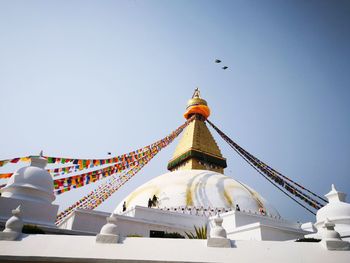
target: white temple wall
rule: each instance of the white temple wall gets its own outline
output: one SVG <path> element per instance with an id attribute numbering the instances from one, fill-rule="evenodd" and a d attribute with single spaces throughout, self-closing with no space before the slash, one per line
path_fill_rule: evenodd
<path id="1" fill-rule="evenodd" d="M 282 219 L 265 215 L 263 215 L 251 212 L 243 211 L 230 211 L 219 215 L 223 218 L 223 227 L 228 231 L 234 230 L 236 228 L 258 222 L 265 225 L 271 225 L 291 228 L 300 229 L 301 225 L 298 223 L 292 222 Z M 213 217 L 209 218 L 212 219 Z"/>
<path id="2" fill-rule="evenodd" d="M 184 231 L 189 232 L 194 232 L 194 226 L 201 227 L 208 223 L 208 234 L 213 224 L 213 217 L 209 218 L 209 222 L 207 217 L 190 215 L 182 213 L 167 211 L 156 209 L 137 206 L 121 215 L 116 215 L 119 234 L 122 236 L 135 235 L 139 235 L 145 237 L 149 237 L 151 230 L 169 232 L 177 232 L 184 235 Z M 302 230 L 298 224 L 261 215 L 239 211 L 231 211 L 220 215 L 223 219 L 223 226 L 227 232 L 228 238 L 239 240 L 290 240 L 302 237 L 307 232 Z M 60 228 L 68 229 L 90 233 L 98 233 L 102 227 L 106 222 L 106 217 L 110 216 L 110 213 L 78 209 L 61 224 Z"/>
<path id="3" fill-rule="evenodd" d="M 119 235 L 123 237 L 129 236 L 132 235 L 139 235 L 143 237 L 149 237 L 150 235 L 150 231 L 162 231 L 170 233 L 173 232 L 177 232 L 185 236 L 184 230 L 185 231 L 190 232 L 188 231 L 194 232 L 193 228 L 189 229 L 185 229 L 174 226 L 168 226 L 155 223 L 154 224 L 147 222 L 137 221 L 133 221 L 128 218 L 124 218 L 118 217 L 118 227 Z"/>
<path id="4" fill-rule="evenodd" d="M 97 211 L 85 210 L 81 209 L 77 209 L 59 225 L 59 228 L 63 229 L 67 229 L 86 232 L 90 233 L 94 233 L 96 234 L 100 232 L 100 230 L 105 223 L 106 225 L 106 217 L 110 216 L 110 213 L 103 212 Z"/>
<path id="5" fill-rule="evenodd" d="M 63 229 L 65 229 L 72 230 L 72 226 L 74 221 L 75 215 L 75 213 L 73 213 L 65 219 L 59 226 L 58 224 L 58 228 Z"/>
<path id="6" fill-rule="evenodd" d="M 304 231 L 297 232 L 295 229 L 291 230 L 268 226 L 264 225 L 260 225 L 262 238 L 261 240 L 272 241 L 278 241 L 295 240 L 304 237 L 305 233 Z"/>
<path id="7" fill-rule="evenodd" d="M 233 231 L 227 232 L 227 237 L 234 240 L 247 240 L 268 241 L 282 241 L 293 240 L 304 237 L 305 231 L 293 229 L 264 225 L 258 222 L 237 228 Z"/>
<path id="8" fill-rule="evenodd" d="M 12 210 L 17 208 L 21 204 L 21 216 L 25 224 L 41 225 L 46 226 L 55 226 L 55 222 L 58 209 L 58 205 L 54 205 L 49 203 L 39 202 L 34 201 L 30 200 L 10 198 L 0 196 L 0 220 L 4 222 L 10 217 L 12 216 Z"/>
<path id="9" fill-rule="evenodd" d="M 237 229 L 233 231 L 227 232 L 227 237 L 232 240 L 255 240 L 260 241 L 262 240 L 262 236 L 261 229 L 259 225 L 259 223 L 255 223 L 248 226 L 245 226 Z"/>
<path id="10" fill-rule="evenodd" d="M 95 233 L 99 233 L 103 225 L 106 224 L 106 217 L 110 216 L 110 213 L 100 212 L 96 213 L 94 210 L 94 213 L 85 213 L 84 211 L 80 211 L 76 213 L 75 214 L 72 225 L 72 229 L 75 230 L 90 232 Z"/>
<path id="11" fill-rule="evenodd" d="M 207 223 L 207 218 L 203 217 L 189 215 L 149 208 L 141 207 L 136 207 L 135 209 L 127 212 L 128 216 L 122 215 L 116 215 L 119 234 L 122 236 L 135 235 L 140 235 L 145 237 L 149 236 L 151 230 L 170 232 L 177 232 L 185 236 L 184 231 L 189 232 L 194 232 L 194 226 L 201 227 Z M 110 216 L 110 213 L 89 210 L 77 209 L 64 221 L 59 226 L 59 228 L 85 232 L 90 233 L 99 233 L 103 225 L 106 224 L 106 217 Z"/>
<path id="12" fill-rule="evenodd" d="M 162 210 L 149 208 L 137 206 L 133 209 L 134 211 L 134 218 L 143 219 L 147 219 L 147 221 L 153 221 L 158 224 L 162 224 L 173 225 L 177 228 L 194 229 L 194 226 L 201 227 L 207 224 L 208 219 L 203 216 L 198 216 L 177 212 L 166 211 Z"/>

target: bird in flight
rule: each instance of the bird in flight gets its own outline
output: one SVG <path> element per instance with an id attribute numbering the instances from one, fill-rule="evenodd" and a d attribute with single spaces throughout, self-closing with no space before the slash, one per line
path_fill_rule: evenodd
<path id="1" fill-rule="evenodd" d="M 215 63 L 220 63 L 223 62 L 219 59 L 215 59 Z M 223 66 L 222 69 L 224 70 L 228 69 L 228 66 Z"/>

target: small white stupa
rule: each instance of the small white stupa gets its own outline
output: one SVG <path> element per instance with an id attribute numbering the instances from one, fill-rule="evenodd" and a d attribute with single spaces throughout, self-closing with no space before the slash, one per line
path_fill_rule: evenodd
<path id="1" fill-rule="evenodd" d="M 55 199 L 52 176 L 45 169 L 47 162 L 46 158 L 43 158 L 41 152 L 40 156 L 35 156 L 31 157 L 31 162 L 30 166 L 21 168 L 16 171 L 9 180 L 6 186 L 0 190 L 1 195 L 0 200 L 0 220 L 5 221 L 12 215 L 11 211 L 20 205 L 22 218 L 25 223 L 46 226 L 55 226 L 55 221 L 58 209 L 58 206 L 51 204 Z"/>
<path id="2" fill-rule="evenodd" d="M 309 235 L 306 237 L 322 238 L 322 233 L 324 230 L 324 225 L 329 219 L 335 225 L 334 229 L 340 234 L 341 239 L 346 241 L 350 241 L 350 204 L 346 202 L 346 194 L 342 192 L 337 191 L 333 183 L 332 188 L 330 192 L 324 196 L 328 199 L 329 203 L 320 209 L 318 211 L 316 215 L 316 223 L 314 224 L 317 230 L 317 233 Z"/>

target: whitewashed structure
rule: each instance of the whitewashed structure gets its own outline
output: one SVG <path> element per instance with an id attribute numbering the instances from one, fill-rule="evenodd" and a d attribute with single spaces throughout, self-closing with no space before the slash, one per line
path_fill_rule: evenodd
<path id="1" fill-rule="evenodd" d="M 210 229 L 213 224 L 213 217 L 219 213 L 223 219 L 223 224 L 229 238 L 244 240 L 288 240 L 300 238 L 309 233 L 301 228 L 301 224 L 290 222 L 282 218 L 275 208 L 253 189 L 231 178 L 216 172 L 205 170 L 181 170 L 164 174 L 146 183 L 138 188 L 118 204 L 114 212 L 119 223 L 121 232 L 124 236 L 131 235 L 139 235 L 145 237 L 149 237 L 152 231 L 177 232 L 183 234 L 193 231 L 193 226 L 201 227 L 207 224 Z M 109 214 L 78 209 L 59 225 L 60 228 L 97 233 L 105 222 L 105 218 Z M 156 207 L 146 208 L 147 200 L 155 194 L 159 197 Z M 193 206 L 186 206 L 186 197 L 192 200 Z M 122 209 L 124 202 L 128 203 L 129 208 L 123 213 Z M 265 208 L 264 212 L 259 211 L 259 204 Z M 226 200 L 237 200 L 234 205 Z M 236 211 L 236 204 L 241 207 L 240 211 Z"/>
<path id="2" fill-rule="evenodd" d="M 47 163 L 46 159 L 39 156 L 37 157 L 32 157 L 30 166 L 21 168 L 13 174 L 4 188 L 0 189 L 1 196 L 0 197 L 0 220 L 5 221 L 12 215 L 11 211 L 20 205 L 22 217 L 26 223 L 51 227 L 55 227 L 55 222 L 58 209 L 57 205 L 51 204 L 55 200 L 55 196 L 53 192 L 53 177 L 44 169 Z"/>
<path id="3" fill-rule="evenodd" d="M 340 235 L 343 240 L 350 241 L 350 204 L 346 202 L 346 194 L 342 192 L 337 191 L 334 185 L 332 185 L 332 189 L 329 193 L 325 195 L 328 199 L 329 203 L 318 211 L 316 215 L 316 223 L 313 225 L 317 228 L 317 233 L 308 235 L 308 237 L 317 238 L 321 238 L 322 234 L 324 230 L 324 225 L 328 220 L 335 224 L 335 229 Z"/>
<path id="4" fill-rule="evenodd" d="M 331 192 L 326 195 L 330 202 L 318 211 L 315 224 L 310 222 L 302 225 L 284 220 L 275 208 L 252 188 L 222 174 L 227 163 L 205 125 L 201 115 L 197 118 L 188 126 L 168 167 L 171 172 L 161 175 L 138 188 L 118 204 L 112 214 L 96 211 L 76 210 L 56 227 L 54 223 L 58 207 L 51 204 L 54 199 L 52 178 L 45 169 L 46 161 L 43 157 L 32 157 L 30 166 L 18 170 L 1 191 L 0 204 L 0 220 L 4 229 L 0 234 L 0 262 L 175 262 L 318 262 L 350 262 L 350 204 L 346 203 L 345 194 L 337 191 L 333 185 Z M 193 226 L 202 227 L 207 226 L 209 234 L 205 240 L 193 239 L 153 238 L 154 234 L 193 232 Z M 24 224 L 31 224 L 45 230 L 46 234 L 23 234 L 22 229 Z M 196 114 L 190 111 L 192 106 L 202 105 L 206 106 L 206 102 L 195 94 L 189 104 L 188 114 Z M 320 242 L 294 242 L 304 236 L 319 239 Z"/>

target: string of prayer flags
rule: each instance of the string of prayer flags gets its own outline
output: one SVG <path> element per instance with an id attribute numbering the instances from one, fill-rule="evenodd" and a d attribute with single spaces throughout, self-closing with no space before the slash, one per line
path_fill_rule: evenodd
<path id="1" fill-rule="evenodd" d="M 103 178 L 108 176 L 113 173 L 118 172 L 118 167 L 116 166 L 110 166 L 105 168 L 78 175 L 68 177 L 54 180 L 54 189 L 57 190 L 65 188 L 73 188 L 71 187 L 77 188 L 97 181 Z"/>
<path id="2" fill-rule="evenodd" d="M 194 118 L 194 116 L 187 120 L 184 124 L 179 127 L 168 136 L 161 140 L 149 146 L 147 146 L 136 151 L 136 153 L 149 153 L 141 156 L 145 158 L 140 158 L 131 169 L 125 171 L 124 175 L 117 177 L 113 176 L 106 182 L 102 183 L 99 187 L 88 194 L 60 213 L 58 215 L 56 221 L 56 225 L 58 225 L 77 208 L 91 209 L 95 209 L 97 207 L 107 199 L 128 181 L 150 161 L 160 150 L 164 148 L 172 142 Z"/>
<path id="3" fill-rule="evenodd" d="M 299 202 L 287 193 L 288 192 L 294 196 L 298 198 L 313 208 L 318 209 L 324 206 L 324 205 L 303 191 L 306 191 L 316 197 L 325 202 L 326 200 L 309 190 L 285 176 L 273 169 L 269 166 L 245 150 L 233 141 L 225 134 L 218 128 L 212 123 L 208 120 L 206 120 L 219 134 L 224 140 L 254 168 L 260 173 L 275 186 L 278 188 L 294 201 L 296 202 L 310 212 L 316 214 L 305 206 Z M 282 188 L 278 187 L 279 184 Z M 287 192 L 282 189 L 283 187 Z M 272 183 L 275 182 L 276 184 Z"/>
<path id="4" fill-rule="evenodd" d="M 5 179 L 9 178 L 14 174 L 12 173 L 6 173 L 4 174 L 0 174 L 0 179 Z"/>
<path id="5" fill-rule="evenodd" d="M 4 160 L 0 160 L 0 167 L 1 167 L 9 163 L 18 163 L 19 161 L 24 162 L 26 162 L 30 161 L 30 156 L 26 156 L 28 157 L 18 157 L 11 159 Z"/>
<path id="6" fill-rule="evenodd" d="M 143 147 L 134 151 L 121 155 L 105 159 L 76 159 L 72 158 L 52 157 L 44 156 L 50 164 L 55 163 L 68 163 L 79 164 L 80 168 L 92 167 L 101 165 L 127 161 L 130 162 L 142 157 L 149 151 L 155 151 L 154 147 L 158 148 L 162 146 L 167 146 L 172 140 L 178 136 L 181 131 L 195 118 L 191 117 L 191 118 L 187 120 L 185 124 L 184 124 L 174 131 L 169 135 L 162 139 L 148 146 Z"/>
<path id="7" fill-rule="evenodd" d="M 55 194 L 58 195 L 73 189 L 75 189 L 97 181 L 114 174 L 119 172 L 119 173 L 130 168 L 144 163 L 152 155 L 146 155 L 140 159 L 136 160 L 132 162 L 127 161 L 124 163 L 117 163 L 104 168 L 86 173 L 81 174 L 63 178 L 54 180 L 54 184 Z M 158 153 L 161 148 L 155 148 L 155 151 L 153 151 L 153 156 Z"/>
<path id="8" fill-rule="evenodd" d="M 53 177 L 62 175 L 66 173 L 76 172 L 78 167 L 79 166 L 73 165 L 75 166 L 61 167 L 62 168 L 47 169 L 47 170 Z M 14 173 L 4 173 L 0 174 L 0 179 L 7 179 L 11 177 Z"/>
<path id="9" fill-rule="evenodd" d="M 58 215 L 56 221 L 56 225 L 59 225 L 66 217 L 72 213 L 75 209 L 80 208 L 92 210 L 101 204 L 129 180 L 133 176 L 144 166 L 140 166 L 127 171 L 124 175 L 126 176 L 113 177 L 108 181 L 89 193 L 89 194 L 85 196 L 63 211 Z"/>
<path id="10" fill-rule="evenodd" d="M 49 169 L 47 171 L 55 177 L 56 176 L 62 175 L 64 174 L 78 171 L 79 167 L 79 165 L 74 165 L 65 167 Z"/>
<path id="11" fill-rule="evenodd" d="M 106 177 L 111 175 L 125 170 L 132 166 L 139 165 L 142 159 L 149 158 L 147 157 L 153 158 L 160 150 L 168 145 L 178 135 L 180 130 L 182 131 L 183 129 L 190 122 L 186 122 L 185 126 L 181 126 L 174 132 L 162 139 L 154 143 L 149 146 L 144 147 L 141 149 L 148 149 L 145 151 L 138 150 L 131 153 L 133 154 L 125 154 L 118 157 L 121 161 L 117 162 L 114 166 L 110 166 L 106 168 L 82 174 L 59 179 L 56 179 L 54 182 L 55 194 L 58 195 L 63 193 L 74 189 L 79 188 L 88 184 L 93 183 Z M 89 165 L 90 160 L 78 160 L 79 167 Z M 141 153 L 145 153 L 146 151 L 146 155 L 142 154 L 143 157 L 140 157 Z M 135 158 L 136 155 L 139 157 Z"/>

